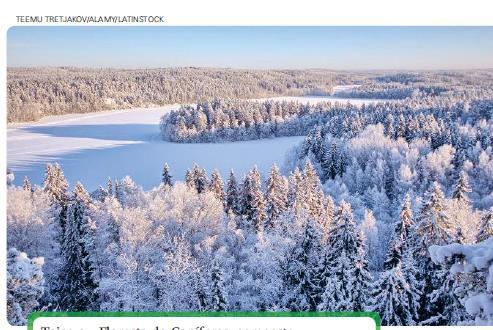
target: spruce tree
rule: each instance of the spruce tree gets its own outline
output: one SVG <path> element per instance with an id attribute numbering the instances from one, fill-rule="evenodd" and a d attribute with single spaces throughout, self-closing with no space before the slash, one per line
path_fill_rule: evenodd
<path id="1" fill-rule="evenodd" d="M 73 197 L 67 212 L 67 221 L 66 236 L 62 248 L 62 263 L 59 286 L 59 308 L 63 311 L 83 311 L 94 310 L 97 306 L 97 296 L 96 291 L 97 285 L 95 281 L 94 268 L 91 261 L 91 248 L 93 237 L 88 210 L 91 200 L 87 192 L 78 181 L 74 188 Z"/>
<path id="2" fill-rule="evenodd" d="M 279 169 L 275 164 L 271 169 L 267 182 L 266 187 L 267 220 L 267 225 L 269 228 L 276 227 L 280 217 L 287 209 L 288 205 L 288 187 L 287 180 L 280 174 Z"/>
<path id="3" fill-rule="evenodd" d="M 327 280 L 319 309 L 333 311 L 359 311 L 366 310 L 370 298 L 372 281 L 372 277 L 368 270 L 368 263 L 365 248 L 364 239 L 361 231 L 357 230 L 350 204 L 342 202 L 336 213 L 334 226 L 331 229 L 329 236 L 329 245 L 327 250 L 330 254 L 326 263 L 330 268 L 332 274 Z"/>
<path id="4" fill-rule="evenodd" d="M 205 169 L 201 168 L 196 164 L 194 164 L 192 170 L 193 185 L 198 193 L 202 193 L 208 189 L 209 183 L 207 175 Z"/>
<path id="5" fill-rule="evenodd" d="M 266 212 L 266 207 L 264 197 L 262 191 L 260 173 L 256 167 L 248 173 L 243 183 L 243 202 L 242 213 L 245 219 L 247 226 L 254 228 L 257 232 L 262 230 L 265 228 Z"/>
<path id="6" fill-rule="evenodd" d="M 237 181 L 233 170 L 231 170 L 227 183 L 226 196 L 226 213 L 233 212 L 233 214 L 238 215 L 241 213 L 241 208 L 240 193 Z"/>
<path id="7" fill-rule="evenodd" d="M 324 196 L 322 191 L 321 186 L 320 180 L 311 162 L 307 161 L 304 168 L 303 175 L 303 179 L 302 183 L 301 188 L 303 192 L 304 207 L 308 214 L 319 222 L 321 218 L 323 213 L 323 206 Z"/>
<path id="8" fill-rule="evenodd" d="M 451 234 L 453 229 L 449 218 L 444 207 L 444 196 L 439 184 L 435 181 L 430 187 L 425 197 L 425 200 L 416 221 L 416 241 L 413 254 L 416 262 L 417 272 L 416 276 L 421 285 L 420 289 L 421 293 L 419 311 L 419 318 L 422 322 L 426 321 L 430 325 L 440 325 L 441 323 L 436 324 L 428 322 L 430 318 L 442 313 L 444 305 L 444 301 L 436 300 L 431 304 L 430 296 L 434 291 L 442 285 L 443 279 L 439 274 L 439 266 L 433 263 L 429 254 L 428 248 L 433 245 L 444 245 L 450 242 L 452 238 Z"/>
<path id="9" fill-rule="evenodd" d="M 283 307 L 291 311 L 315 311 L 320 301 L 322 290 L 320 286 L 320 273 L 319 261 L 322 256 L 321 237 L 313 219 L 309 218 L 304 222 L 303 229 L 294 246 L 289 252 L 287 259 L 283 265 L 282 269 L 283 275 L 283 284 L 284 292 L 281 300 Z"/>
<path id="10" fill-rule="evenodd" d="M 52 207 L 54 211 L 54 215 L 55 221 L 58 227 L 58 238 L 60 243 L 63 243 L 65 232 L 68 202 L 69 197 L 67 189 L 68 189 L 68 184 L 65 178 L 62 170 L 58 163 L 53 164 L 48 164 L 45 174 L 45 178 L 43 186 L 45 192 L 47 192 L 51 199 Z"/>
<path id="11" fill-rule="evenodd" d="M 170 173 L 170 168 L 168 164 L 169 163 L 165 163 L 163 167 L 162 178 L 162 184 L 164 184 L 166 186 L 170 187 L 173 185 L 172 181 L 172 177 Z"/>
<path id="12" fill-rule="evenodd" d="M 386 259 L 384 263 L 384 269 L 375 285 L 373 296 L 373 310 L 380 314 L 382 325 L 389 326 L 404 326 L 414 325 L 417 310 L 415 301 L 419 299 L 419 293 L 415 287 L 415 283 L 408 282 L 408 277 L 405 272 L 410 269 L 402 265 L 408 261 L 405 257 L 408 247 L 408 237 L 412 223 L 412 214 L 409 195 L 406 195 L 400 214 L 400 220 L 395 224 L 393 236 Z"/>
<path id="13" fill-rule="evenodd" d="M 211 302 L 211 310 L 218 312 L 219 311 L 226 311 L 228 308 L 228 304 L 226 292 L 224 286 L 224 276 L 222 271 L 216 259 L 214 261 L 211 273 L 211 294 L 210 298 Z"/>
<path id="14" fill-rule="evenodd" d="M 111 177 L 108 177 L 107 188 L 107 192 L 110 197 L 114 196 L 113 193 L 113 183 Z"/>
<path id="15" fill-rule="evenodd" d="M 468 177 L 465 171 L 461 171 L 459 177 L 459 178 L 454 188 L 454 192 L 453 193 L 452 198 L 469 206 L 470 202 L 468 195 L 471 191 L 469 184 Z"/>
<path id="16" fill-rule="evenodd" d="M 33 189 L 32 185 L 27 176 L 25 176 L 23 181 L 23 185 L 22 186 L 25 191 L 29 191 L 32 192 L 33 190 Z"/>
<path id="17" fill-rule="evenodd" d="M 217 199 L 223 203 L 225 202 L 225 197 L 224 186 L 223 181 L 219 172 L 216 168 L 211 175 L 211 181 L 209 186 L 209 190 L 213 192 Z"/>

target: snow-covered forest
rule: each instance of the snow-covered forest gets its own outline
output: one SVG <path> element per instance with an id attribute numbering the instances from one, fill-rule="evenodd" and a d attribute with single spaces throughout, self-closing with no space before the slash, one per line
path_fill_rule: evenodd
<path id="1" fill-rule="evenodd" d="M 202 101 L 214 97 L 237 98 L 254 98 L 281 95 L 330 94 L 336 78 L 329 70 L 248 70 L 188 68 L 133 70 L 99 69 L 85 69 L 65 67 L 63 68 L 10 68 L 6 71 L 8 75 L 7 98 L 7 121 L 13 122 L 35 121 L 45 116 L 75 113 L 82 113 L 115 109 L 142 107 L 154 107 L 170 104 Z"/>
<path id="2" fill-rule="evenodd" d="M 306 139 L 287 154 L 285 161 L 264 174 L 254 167 L 245 176 L 237 176 L 233 168 L 226 178 L 217 171 L 208 173 L 197 163 L 186 172 L 183 181 L 174 179 L 183 175 L 164 163 L 159 184 L 146 191 L 129 177 L 110 178 L 95 191 L 87 191 L 79 181 L 70 188 L 59 164 L 48 164 L 43 185 L 32 185 L 27 177 L 21 186 L 8 185 L 8 295 L 9 321 L 21 325 L 32 310 L 173 311 L 197 310 L 206 311 L 377 311 L 384 325 L 452 325 L 493 324 L 493 290 L 490 271 L 493 261 L 493 74 L 490 70 L 466 72 L 340 74 L 320 81 L 354 83 L 360 86 L 336 92 L 342 96 L 394 99 L 390 101 L 360 105 L 322 102 L 317 104 L 266 100 L 244 100 L 243 95 L 213 93 L 164 116 L 159 124 L 163 139 L 181 143 L 220 142 L 303 135 Z M 253 90 L 247 97 L 261 97 Z M 194 95 L 178 100 L 187 103 Z"/>

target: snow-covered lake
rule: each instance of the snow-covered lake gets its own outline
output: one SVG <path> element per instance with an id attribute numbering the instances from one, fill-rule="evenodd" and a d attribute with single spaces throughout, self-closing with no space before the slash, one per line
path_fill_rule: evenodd
<path id="1" fill-rule="evenodd" d="M 175 179 L 183 179 L 186 170 L 196 163 L 205 168 L 209 173 L 216 167 L 225 179 L 232 167 L 239 177 L 255 165 L 265 174 L 274 163 L 282 164 L 286 152 L 301 141 L 304 137 L 290 137 L 241 142 L 210 144 L 181 144 L 162 141 L 159 136 L 158 122 L 163 114 L 178 107 L 178 104 L 159 108 L 124 110 L 93 113 L 81 115 L 71 115 L 48 117 L 37 123 L 11 125 L 7 131 L 7 164 L 16 176 L 15 184 L 20 185 L 25 175 L 35 184 L 41 184 L 44 177 L 44 171 L 48 162 L 57 162 L 61 165 L 70 184 L 80 181 L 90 190 L 94 190 L 100 185 L 104 185 L 108 177 L 119 178 L 129 175 L 140 185 L 147 189 L 159 184 L 163 163 L 168 161 Z M 285 97 L 273 99 L 286 99 L 312 103 L 336 99 L 332 97 Z M 338 99 L 343 102 L 350 102 L 360 105 L 361 100 Z"/>

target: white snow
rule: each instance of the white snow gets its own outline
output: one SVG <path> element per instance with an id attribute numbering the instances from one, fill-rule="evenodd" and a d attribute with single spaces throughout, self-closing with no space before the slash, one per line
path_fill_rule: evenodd
<path id="1" fill-rule="evenodd" d="M 8 166 L 15 174 L 18 186 L 26 175 L 34 184 L 42 184 L 47 162 L 59 162 L 70 185 L 80 180 L 88 190 L 92 190 L 106 183 L 108 177 L 120 179 L 129 174 L 135 182 L 147 189 L 159 184 L 163 163 L 167 161 L 175 179 L 183 179 L 185 171 L 195 163 L 205 168 L 209 173 L 216 167 L 225 179 L 232 167 L 239 178 L 256 164 L 262 173 L 266 173 L 273 163 L 282 164 L 286 152 L 301 141 L 304 137 L 289 137 L 254 141 L 210 144 L 180 144 L 161 141 L 159 134 L 159 121 L 163 114 L 179 107 L 179 104 L 157 108 L 110 111 L 86 114 L 55 116 L 43 118 L 39 123 L 10 124 L 7 133 L 7 158 Z M 282 99 L 313 103 L 338 100 L 359 105 L 363 100 L 340 99 L 332 97 L 278 97 L 273 99 Z"/>

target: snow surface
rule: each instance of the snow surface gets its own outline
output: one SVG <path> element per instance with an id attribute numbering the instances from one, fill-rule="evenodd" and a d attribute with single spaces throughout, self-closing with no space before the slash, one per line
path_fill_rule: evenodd
<path id="1" fill-rule="evenodd" d="M 9 125 L 7 132 L 7 166 L 14 172 L 16 179 L 15 184 L 20 185 L 25 175 L 35 184 L 42 184 L 47 162 L 59 162 L 70 185 L 80 180 L 88 190 L 93 190 L 106 183 L 108 177 L 119 179 L 129 174 L 136 183 L 147 189 L 159 184 L 163 163 L 167 161 L 175 179 L 183 179 L 186 170 L 196 163 L 203 167 L 210 173 L 216 167 L 225 179 L 232 167 L 239 178 L 255 165 L 265 174 L 273 163 L 281 164 L 287 151 L 302 141 L 304 137 L 287 137 L 243 142 L 196 144 L 181 144 L 162 141 L 159 135 L 159 121 L 163 114 L 179 107 L 177 104 L 158 108 L 109 111 L 94 113 L 45 117 L 40 122 L 34 123 Z M 276 100 L 286 99 L 312 103 L 336 100 L 360 104 L 365 100 L 357 99 L 351 100 L 332 97 L 275 97 Z"/>

